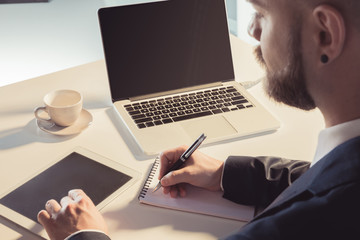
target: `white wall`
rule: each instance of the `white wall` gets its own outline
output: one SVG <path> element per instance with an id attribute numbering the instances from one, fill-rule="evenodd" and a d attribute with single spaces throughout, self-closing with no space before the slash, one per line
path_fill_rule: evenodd
<path id="1" fill-rule="evenodd" d="M 49 0 L 49 3 L 4 4 L 0 4 L 0 86 L 9 84 L 90 62 L 104 58 L 100 33 L 97 16 L 97 10 L 102 7 L 109 6 L 122 5 L 158 1 L 162 0 Z M 252 13 L 251 6 L 244 0 L 226 0 L 230 7 L 235 5 L 237 9 L 231 9 L 230 14 L 235 26 L 236 35 L 245 41 L 252 43 L 252 40 L 248 37 L 246 29 Z"/>
<path id="2" fill-rule="evenodd" d="M 249 23 L 254 12 L 254 10 L 251 5 L 247 1 L 243 0 L 226 0 L 226 2 L 228 10 L 228 18 L 230 30 L 231 33 L 237 36 L 241 39 L 251 44 L 255 44 L 258 42 L 257 41 L 253 39 L 248 35 L 247 31 L 248 23 Z"/>
<path id="3" fill-rule="evenodd" d="M 49 0 L 49 3 L 4 4 L 0 4 L 0 86 L 16 82 L 48 73 L 56 71 L 103 58 L 102 46 L 97 18 L 97 9 L 104 5 L 103 1 L 95 0 Z"/>

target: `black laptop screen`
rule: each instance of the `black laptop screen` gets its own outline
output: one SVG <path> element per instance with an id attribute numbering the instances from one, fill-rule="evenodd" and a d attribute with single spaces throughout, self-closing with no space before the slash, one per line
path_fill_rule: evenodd
<path id="1" fill-rule="evenodd" d="M 158 2 L 125 6 L 105 8 L 99 10 L 99 19 L 108 74 L 113 101 L 149 94 L 216 82 L 234 80 L 234 75 L 224 0 L 170 0 Z"/>

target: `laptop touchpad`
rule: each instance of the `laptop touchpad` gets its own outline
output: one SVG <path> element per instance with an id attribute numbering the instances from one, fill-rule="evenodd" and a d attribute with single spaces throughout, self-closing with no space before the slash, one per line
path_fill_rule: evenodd
<path id="1" fill-rule="evenodd" d="M 236 134 L 237 132 L 235 128 L 222 116 L 213 116 L 210 118 L 204 118 L 188 121 L 181 123 L 180 124 L 186 132 L 191 138 L 191 139 L 195 139 L 200 135 L 203 133 L 209 138 L 217 138 L 229 135 Z"/>

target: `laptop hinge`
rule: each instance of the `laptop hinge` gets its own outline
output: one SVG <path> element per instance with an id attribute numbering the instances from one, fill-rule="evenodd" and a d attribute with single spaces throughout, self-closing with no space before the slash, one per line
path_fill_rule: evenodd
<path id="1" fill-rule="evenodd" d="M 137 101 L 146 99 L 159 97 L 164 96 L 181 93 L 186 92 L 193 91 L 201 89 L 215 87 L 222 86 L 222 82 L 215 82 L 215 83 L 200 85 L 195 86 L 191 87 L 178 89 L 174 90 L 161 92 L 157 93 L 142 95 L 143 96 L 132 97 L 128 99 L 131 101 Z"/>

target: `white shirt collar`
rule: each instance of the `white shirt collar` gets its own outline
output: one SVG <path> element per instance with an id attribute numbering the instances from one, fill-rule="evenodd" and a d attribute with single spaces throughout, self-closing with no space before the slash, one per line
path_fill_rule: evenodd
<path id="1" fill-rule="evenodd" d="M 318 161 L 339 145 L 347 141 L 360 135 L 360 119 L 355 120 L 343 123 L 327 128 L 323 130 L 319 133 L 317 149 L 316 150 L 315 156 L 310 166 L 312 166 Z"/>

